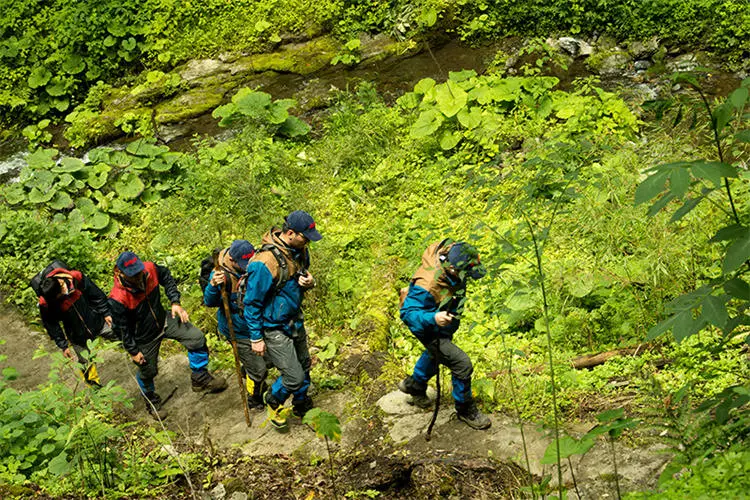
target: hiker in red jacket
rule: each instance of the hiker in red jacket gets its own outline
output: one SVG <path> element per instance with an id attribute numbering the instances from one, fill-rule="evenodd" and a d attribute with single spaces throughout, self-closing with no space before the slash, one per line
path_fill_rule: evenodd
<path id="1" fill-rule="evenodd" d="M 121 338 L 124 347 L 138 367 L 137 380 L 146 402 L 147 409 L 154 417 L 163 418 L 167 415 L 161 409 L 162 400 L 155 390 L 154 379 L 158 372 L 158 357 L 162 339 L 167 338 L 177 340 L 187 349 L 191 375 L 192 391 L 214 393 L 223 391 L 228 385 L 223 377 L 215 377 L 208 372 L 208 350 L 203 332 L 189 322 L 189 316 L 180 304 L 180 294 L 169 270 L 152 262 L 143 262 L 134 252 L 126 251 L 118 257 L 114 271 L 114 284 L 109 301 L 112 313 L 114 331 Z M 163 288 L 171 305 L 171 314 L 167 314 L 161 302 L 160 284 Z"/>

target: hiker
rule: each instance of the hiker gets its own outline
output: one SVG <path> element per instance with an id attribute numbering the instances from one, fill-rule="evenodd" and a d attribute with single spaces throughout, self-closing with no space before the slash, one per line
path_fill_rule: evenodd
<path id="1" fill-rule="evenodd" d="M 162 400 L 155 390 L 154 379 L 158 372 L 158 359 L 161 343 L 164 338 L 178 340 L 187 350 L 191 376 L 192 390 L 196 392 L 214 393 L 223 391 L 228 385 L 223 377 L 210 375 L 207 368 L 209 355 L 204 334 L 189 322 L 189 316 L 180 304 L 180 294 L 171 273 L 167 268 L 148 261 L 144 262 L 133 252 L 125 251 L 117 258 L 114 270 L 114 284 L 109 300 L 113 318 L 113 328 L 123 342 L 123 346 L 138 367 L 136 378 L 150 414 L 156 418 L 164 419 L 167 413 L 161 409 Z M 171 306 L 171 314 L 167 314 L 161 302 L 160 284 L 164 289 Z"/>
<path id="2" fill-rule="evenodd" d="M 95 364 L 87 359 L 87 341 L 102 335 L 107 336 L 112 334 L 112 317 L 106 296 L 98 286 L 80 271 L 69 269 L 60 261 L 55 261 L 32 279 L 31 286 L 39 297 L 38 304 L 42 322 L 49 336 L 61 350 L 65 357 L 85 367 L 81 374 L 86 383 L 94 387 L 100 387 L 100 381 Z"/>
<path id="3" fill-rule="evenodd" d="M 258 356 L 253 353 L 249 330 L 243 314 L 244 305 L 240 286 L 246 271 L 249 260 L 255 255 L 255 249 L 251 243 L 246 240 L 234 240 L 230 246 L 219 253 L 217 261 L 219 268 L 211 271 L 208 283 L 204 290 L 204 302 L 206 306 L 219 308 L 216 315 L 220 334 L 231 340 L 227 318 L 222 304 L 222 293 L 228 278 L 230 282 L 230 291 L 229 304 L 233 329 L 239 357 L 245 377 L 245 385 L 247 389 L 247 409 L 264 409 L 263 394 L 267 388 L 266 377 L 268 371 L 264 357 Z"/>
<path id="4" fill-rule="evenodd" d="M 417 362 L 412 375 L 407 377 L 397 385 L 401 391 L 412 396 L 410 403 L 423 408 L 429 407 L 431 403 L 426 393 L 427 383 L 439 371 L 436 359 L 451 370 L 453 388 L 452 393 L 458 418 L 474 429 L 490 428 L 491 420 L 479 411 L 472 396 L 471 386 L 472 364 L 467 354 L 453 343 L 452 339 L 460 324 L 460 316 L 463 311 L 467 279 L 480 279 L 487 273 L 481 265 L 476 247 L 464 242 L 454 242 L 447 239 L 429 246 L 422 255 L 422 264 L 413 276 L 405 298 L 400 309 L 400 317 L 415 336 L 426 348 Z"/>
<path id="5" fill-rule="evenodd" d="M 294 415 L 301 418 L 314 406 L 309 394 L 311 361 L 301 307 L 304 292 L 315 286 L 315 280 L 307 269 L 310 261 L 307 245 L 311 241 L 318 241 L 322 238 L 312 217 L 306 212 L 297 210 L 287 216 L 281 229 L 273 228 L 263 236 L 263 245 L 251 260 L 248 266 L 247 288 L 244 299 L 244 317 L 249 330 L 253 351 L 258 355 L 265 355 L 281 374 L 264 395 L 271 423 L 278 430 L 283 432 L 288 429 L 286 418 L 280 409 L 291 394 Z"/>

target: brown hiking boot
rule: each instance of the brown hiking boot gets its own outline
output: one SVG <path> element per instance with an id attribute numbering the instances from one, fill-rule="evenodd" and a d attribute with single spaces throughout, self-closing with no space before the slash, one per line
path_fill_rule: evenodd
<path id="1" fill-rule="evenodd" d="M 491 425 L 491 420 L 477 408 L 476 404 L 473 400 L 465 403 L 456 403 L 456 410 L 458 419 L 464 422 L 474 429 L 481 430 L 488 429 Z"/>
<path id="2" fill-rule="evenodd" d="M 407 376 L 405 379 L 399 382 L 398 387 L 400 391 L 411 396 L 411 399 L 407 401 L 407 403 L 426 410 L 432 406 L 432 402 L 426 393 L 426 387 L 422 388 L 411 376 Z"/>
<path id="3" fill-rule="evenodd" d="M 227 383 L 224 377 L 211 375 L 207 370 L 202 372 L 193 372 L 191 376 L 191 384 L 193 392 L 216 393 L 221 392 L 227 388 Z"/>
<path id="4" fill-rule="evenodd" d="M 159 420 L 165 420 L 168 414 L 166 410 L 162 409 L 162 401 L 160 396 L 155 392 L 148 392 L 143 395 L 145 401 L 145 405 L 148 412 L 154 419 Z"/>

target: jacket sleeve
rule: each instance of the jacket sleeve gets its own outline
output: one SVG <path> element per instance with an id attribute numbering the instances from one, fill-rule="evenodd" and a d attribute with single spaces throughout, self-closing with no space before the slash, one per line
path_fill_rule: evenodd
<path id="1" fill-rule="evenodd" d="M 42 306 L 40 304 L 39 309 L 43 325 L 49 336 L 60 349 L 66 349 L 69 345 L 59 321 L 54 319 L 51 314 L 48 307 Z"/>
<path id="2" fill-rule="evenodd" d="M 83 275 L 83 286 L 82 293 L 88 302 L 96 312 L 105 317 L 111 315 L 109 303 L 107 297 L 99 287 L 85 275 Z"/>
<path id="3" fill-rule="evenodd" d="M 251 340 L 257 341 L 262 339 L 263 315 L 265 300 L 273 285 L 273 275 L 263 262 L 254 261 L 249 264 L 247 271 L 248 275 L 247 282 L 247 289 L 243 299 L 244 309 L 244 317 L 247 324 Z"/>
<path id="4" fill-rule="evenodd" d="M 164 287 L 166 295 L 170 303 L 171 304 L 180 303 L 181 296 L 179 292 L 175 281 L 168 268 L 156 264 L 156 268 L 157 270 L 159 283 Z"/>
<path id="5" fill-rule="evenodd" d="M 438 307 L 430 293 L 426 290 L 419 286 L 411 284 L 409 288 L 409 291 L 403 305 L 400 310 L 400 316 L 412 333 L 418 336 L 425 336 L 434 334 L 437 330 L 437 325 L 435 321 L 435 315 L 438 311 Z"/>
<path id="6" fill-rule="evenodd" d="M 222 305 L 221 292 L 221 287 L 212 285 L 210 282 L 214 275 L 214 271 L 211 271 L 209 278 L 209 283 L 204 290 L 204 295 L 203 297 L 205 305 L 211 307 L 219 307 Z"/>
<path id="7" fill-rule="evenodd" d="M 116 336 L 122 341 L 124 349 L 131 355 L 137 354 L 139 349 L 135 340 L 135 325 L 128 320 L 126 308 L 123 305 L 111 298 L 110 297 L 109 302 L 110 309 L 112 313 L 113 325 L 113 330 Z"/>

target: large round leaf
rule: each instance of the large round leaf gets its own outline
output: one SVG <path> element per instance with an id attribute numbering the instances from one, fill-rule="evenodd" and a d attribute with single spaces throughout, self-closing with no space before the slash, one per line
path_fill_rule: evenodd
<path id="1" fill-rule="evenodd" d="M 116 235 L 119 231 L 120 227 L 119 223 L 114 219 L 110 217 L 108 225 L 104 228 L 98 231 L 101 234 L 105 236 L 112 236 Z"/>
<path id="2" fill-rule="evenodd" d="M 165 146 L 158 146 L 146 139 L 138 139 L 128 144 L 126 148 L 127 152 L 134 155 L 148 157 L 154 157 L 160 155 L 160 154 L 169 152 L 169 148 Z"/>
<path id="3" fill-rule="evenodd" d="M 97 209 L 93 201 L 89 198 L 85 197 L 80 197 L 75 202 L 76 209 L 85 217 L 89 217 L 93 215 Z"/>
<path id="4" fill-rule="evenodd" d="M 61 159 L 58 165 L 54 168 L 52 170 L 56 172 L 76 172 L 84 170 L 87 168 L 87 165 L 80 159 L 72 157 L 65 157 Z"/>
<path id="5" fill-rule="evenodd" d="M 85 64 L 81 56 L 75 54 L 71 54 L 63 64 L 62 67 L 64 71 L 70 74 L 77 74 L 82 72 L 85 68 Z"/>
<path id="6" fill-rule="evenodd" d="M 57 191 L 48 204 L 49 207 L 55 210 L 64 210 L 73 207 L 73 201 L 69 194 L 63 191 Z"/>
<path id="7" fill-rule="evenodd" d="M 28 83 L 29 87 L 34 88 L 38 88 L 43 86 L 47 84 L 52 77 L 52 73 L 48 69 L 44 67 L 36 67 L 31 73 L 28 79 Z"/>
<path id="8" fill-rule="evenodd" d="M 10 205 L 14 205 L 20 203 L 26 199 L 26 193 L 22 185 L 16 183 L 11 185 L 7 185 L 2 188 L 2 194 Z"/>
<path id="9" fill-rule="evenodd" d="M 137 174 L 130 172 L 123 173 L 115 184 L 115 190 L 121 198 L 128 200 L 133 199 L 139 196 L 145 187 L 144 183 Z"/>
<path id="10" fill-rule="evenodd" d="M 286 136 L 291 138 L 305 135 L 309 133 L 310 127 L 304 122 L 298 118 L 293 116 L 289 116 L 282 125 L 279 130 L 280 133 Z"/>
<path id="11" fill-rule="evenodd" d="M 459 85 L 450 80 L 443 84 L 436 87 L 435 96 L 440 111 L 448 117 L 451 117 L 455 115 L 466 106 L 467 100 L 467 95 L 465 91 L 459 87 Z"/>
<path id="12" fill-rule="evenodd" d="M 55 165 L 54 157 L 58 154 L 58 150 L 49 148 L 44 150 L 40 148 L 27 156 L 26 159 L 28 166 L 35 169 L 49 169 Z"/>
<path id="13" fill-rule="evenodd" d="M 84 227 L 87 228 L 97 230 L 101 230 L 107 227 L 109 223 L 110 219 L 109 215 L 97 209 L 91 216 L 85 217 L 84 222 Z"/>
<path id="14" fill-rule="evenodd" d="M 58 97 L 64 95 L 66 92 L 66 85 L 64 80 L 60 77 L 56 76 L 49 81 L 45 88 L 46 92 L 51 96 Z"/>
<path id="15" fill-rule="evenodd" d="M 145 204 L 153 203 L 161 199 L 161 193 L 157 190 L 150 188 L 146 188 L 143 192 L 140 197 L 141 201 Z"/>
<path id="16" fill-rule="evenodd" d="M 426 137 L 434 133 L 441 125 L 444 119 L 442 113 L 434 109 L 429 109 L 420 113 L 420 115 L 412 126 L 409 134 L 414 138 L 421 138 Z"/>
<path id="17" fill-rule="evenodd" d="M 69 173 L 63 173 L 63 174 L 59 176 L 56 182 L 56 186 L 66 187 L 70 185 L 75 181 L 75 178 Z"/>
<path id="18" fill-rule="evenodd" d="M 75 208 L 68 214 L 68 218 L 67 229 L 73 232 L 79 232 L 83 228 L 84 222 L 84 216 L 81 211 Z"/>
<path id="19" fill-rule="evenodd" d="M 35 170 L 32 175 L 25 183 L 26 187 L 35 188 L 41 191 L 50 191 L 56 179 L 56 175 L 48 170 Z"/>
<path id="20" fill-rule="evenodd" d="M 443 150 L 449 150 L 454 148 L 458 143 L 462 137 L 461 133 L 454 131 L 445 131 L 440 141 L 440 145 Z"/>
<path id="21" fill-rule="evenodd" d="M 267 116 L 268 108 L 271 104 L 271 97 L 268 93 L 254 91 L 244 92 L 242 91 L 247 89 L 243 89 L 231 99 L 236 104 L 238 112 L 246 116 L 253 118 L 259 118 Z"/>
<path id="22" fill-rule="evenodd" d="M 55 195 L 56 191 L 51 189 L 46 191 L 42 191 L 37 188 L 33 188 L 29 194 L 29 198 L 28 198 L 31 203 L 46 203 Z"/>
<path id="23" fill-rule="evenodd" d="M 164 172 L 170 170 L 171 166 L 162 160 L 160 159 L 155 159 L 150 162 L 149 167 L 152 170 L 158 172 Z"/>

